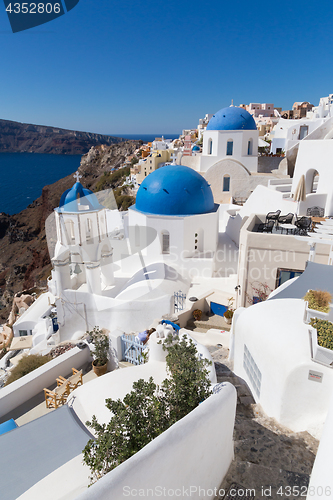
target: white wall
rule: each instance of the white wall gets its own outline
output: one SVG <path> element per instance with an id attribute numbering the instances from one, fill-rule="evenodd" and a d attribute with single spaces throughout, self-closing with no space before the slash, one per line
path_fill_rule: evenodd
<path id="1" fill-rule="evenodd" d="M 258 142 L 259 132 L 256 130 L 206 130 L 203 135 L 203 151 L 200 162 L 200 171 L 205 172 L 218 161 L 225 159 L 232 159 L 241 162 L 250 172 L 257 172 L 258 166 Z M 229 140 L 233 140 L 233 148 L 232 155 L 227 155 L 227 143 Z M 252 139 L 252 154 L 248 156 L 248 141 Z M 212 154 L 209 154 L 209 143 L 212 139 Z"/>
<path id="2" fill-rule="evenodd" d="M 235 387 L 226 382 L 220 392 L 210 397 L 189 414 L 170 428 L 125 462 L 105 476 L 79 496 L 76 500 L 88 500 L 92 499 L 109 500 L 111 497 L 117 499 L 134 496 L 140 496 L 140 490 L 146 492 L 145 496 L 158 497 L 158 492 L 166 489 L 165 498 L 178 495 L 182 499 L 188 495 L 182 492 L 191 489 L 191 499 L 210 499 L 216 496 L 215 488 L 219 488 L 233 458 L 233 431 L 237 397 Z"/>
<path id="3" fill-rule="evenodd" d="M 331 396 L 329 409 L 320 442 L 310 479 L 308 490 L 307 500 L 314 500 L 331 497 L 333 490 L 332 459 L 333 433 L 333 399 Z"/>
<path id="4" fill-rule="evenodd" d="M 319 174 L 319 178 L 316 193 L 316 198 L 321 207 L 325 208 L 325 215 L 329 216 L 333 215 L 333 185 L 332 181 L 333 159 L 333 140 L 313 140 L 311 141 L 301 141 L 296 162 L 292 186 L 292 192 L 294 192 L 302 175 L 305 175 L 306 187 L 306 194 L 311 193 L 311 189 L 314 171 L 317 170 Z M 321 194 L 321 200 L 319 199 Z"/>
<path id="5" fill-rule="evenodd" d="M 333 388 L 333 370 L 329 367 L 322 365 L 311 360 L 311 348 L 308 325 L 304 323 L 305 302 L 300 299 L 275 299 L 257 304 L 241 311 L 233 320 L 233 338 L 234 372 L 247 382 L 257 403 L 261 405 L 267 415 L 274 418 L 281 424 L 286 426 L 295 432 L 307 431 L 318 439 L 321 434 Z M 246 345 L 261 375 L 261 385 L 259 393 L 255 390 L 255 386 L 244 366 L 244 345 Z M 311 370 L 322 374 L 321 382 L 315 381 L 308 377 Z"/>

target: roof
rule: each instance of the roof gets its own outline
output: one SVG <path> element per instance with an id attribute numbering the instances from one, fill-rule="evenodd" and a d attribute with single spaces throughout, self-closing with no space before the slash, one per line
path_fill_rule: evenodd
<path id="1" fill-rule="evenodd" d="M 243 108 L 232 106 L 222 109 L 213 115 L 207 126 L 207 130 L 257 130 L 256 124 L 254 119 L 250 113 Z"/>
<path id="2" fill-rule="evenodd" d="M 2 472 L 1 487 L 1 500 L 14 500 L 35 484 L 61 466 L 81 453 L 88 441 L 92 436 L 79 420 L 72 409 L 65 405 L 52 412 L 0 436 L 0 468 Z"/>
<path id="3" fill-rule="evenodd" d="M 66 190 L 62 195 L 60 200 L 59 207 L 57 210 L 61 212 L 80 213 L 84 211 L 99 210 L 104 208 L 98 201 L 96 196 L 91 190 L 84 188 L 80 182 L 76 182 L 71 189 Z"/>
<path id="4" fill-rule="evenodd" d="M 333 295 L 333 266 L 315 263 L 308 260 L 306 268 L 302 274 L 298 278 L 293 280 L 290 285 L 285 287 L 270 298 L 268 300 L 287 298 L 296 298 L 300 299 L 303 298 L 309 289 L 328 291 Z"/>
<path id="5" fill-rule="evenodd" d="M 179 165 L 167 165 L 156 170 L 147 176 L 142 183 L 138 191 L 136 199 L 136 205 L 132 208 L 141 212 L 150 214 L 172 216 L 187 216 L 212 212 L 216 210 L 213 195 L 210 187 L 204 177 L 194 170 L 188 167 Z"/>

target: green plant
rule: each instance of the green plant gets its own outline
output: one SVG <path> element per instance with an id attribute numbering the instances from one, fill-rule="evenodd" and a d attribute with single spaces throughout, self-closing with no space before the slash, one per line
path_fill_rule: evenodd
<path id="1" fill-rule="evenodd" d="M 104 334 L 99 328 L 100 327 L 95 326 L 93 330 L 87 333 L 90 337 L 92 342 L 94 345 L 95 349 L 93 354 L 94 358 L 94 366 L 102 366 L 106 364 L 109 358 L 109 339 L 108 334 Z"/>
<path id="2" fill-rule="evenodd" d="M 318 290 L 309 290 L 303 298 L 303 300 L 308 301 L 308 308 L 328 313 L 330 309 L 329 305 L 332 301 L 332 296 L 329 292 Z"/>
<path id="3" fill-rule="evenodd" d="M 317 330 L 317 335 L 318 345 L 333 350 L 333 323 L 326 320 L 315 318 L 311 318 L 310 322 L 311 326 Z"/>
<path id="4" fill-rule="evenodd" d="M 46 363 L 50 360 L 50 356 L 43 356 L 36 354 L 28 355 L 21 358 L 18 362 L 16 366 L 12 369 L 8 378 L 5 384 L 6 386 L 13 382 L 33 371 Z"/>
<path id="5" fill-rule="evenodd" d="M 89 440 L 83 451 L 83 460 L 90 469 L 91 473 L 90 480 L 94 482 L 121 463 L 129 458 L 178 420 L 190 412 L 202 401 L 210 395 L 210 383 L 206 367 L 211 363 L 207 360 L 199 358 L 196 348 L 192 340 L 183 339 L 177 342 L 170 335 L 165 341 L 163 346 L 168 352 L 166 360 L 170 377 L 163 381 L 159 389 L 151 377 L 148 382 L 141 379 L 133 383 L 133 390 L 124 397 L 123 401 L 107 399 L 106 406 L 113 414 L 108 424 L 99 424 L 95 415 L 86 424 L 93 429 L 96 439 Z"/>
<path id="6" fill-rule="evenodd" d="M 223 315 L 225 317 L 229 319 L 231 319 L 233 317 L 234 313 L 234 311 L 229 309 L 225 311 Z"/>

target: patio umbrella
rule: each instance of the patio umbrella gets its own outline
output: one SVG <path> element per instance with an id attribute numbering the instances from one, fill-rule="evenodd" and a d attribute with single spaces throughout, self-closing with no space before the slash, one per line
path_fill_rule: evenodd
<path id="1" fill-rule="evenodd" d="M 297 213 L 299 213 L 299 210 L 300 202 L 306 200 L 306 196 L 305 179 L 304 175 L 302 175 L 299 181 L 294 194 L 293 197 L 294 201 L 295 201 L 298 203 L 297 208 Z"/>
<path id="2" fill-rule="evenodd" d="M 28 335 L 30 336 L 14 337 L 10 346 L 7 350 L 14 350 L 29 349 L 32 347 L 33 339 L 32 335 Z"/>

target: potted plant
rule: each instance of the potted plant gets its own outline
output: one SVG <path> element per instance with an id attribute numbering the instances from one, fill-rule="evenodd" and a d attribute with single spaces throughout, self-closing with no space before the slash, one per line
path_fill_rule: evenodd
<path id="1" fill-rule="evenodd" d="M 333 366 L 333 323 L 329 321 L 316 318 L 311 318 L 310 323 L 312 328 L 310 329 L 312 342 L 313 360 L 317 361 L 324 364 L 328 366 Z"/>
<path id="2" fill-rule="evenodd" d="M 303 298 L 306 302 L 306 320 L 309 324 L 311 318 L 315 318 L 328 319 L 329 314 L 330 310 L 330 304 L 332 301 L 332 295 L 328 292 L 320 290 L 312 290 L 310 289 Z"/>
<path id="3" fill-rule="evenodd" d="M 234 308 L 232 307 L 233 305 L 234 300 L 231 296 L 228 300 L 228 308 L 224 313 L 224 318 L 227 324 L 231 324 L 232 322 L 232 318 L 234 314 Z"/>
<path id="4" fill-rule="evenodd" d="M 193 314 L 193 317 L 195 321 L 200 321 L 200 320 L 202 316 L 202 311 L 198 309 L 195 309 L 192 314 Z"/>
<path id="5" fill-rule="evenodd" d="M 107 370 L 107 365 L 109 357 L 109 348 L 110 344 L 108 334 L 103 333 L 103 332 L 99 327 L 95 326 L 93 330 L 88 333 L 90 337 L 91 341 L 94 345 L 94 350 L 93 355 L 94 359 L 92 364 L 94 372 L 98 376 L 105 374 Z"/>

